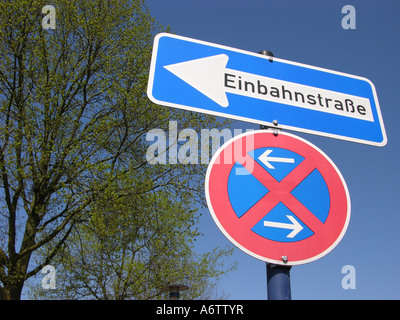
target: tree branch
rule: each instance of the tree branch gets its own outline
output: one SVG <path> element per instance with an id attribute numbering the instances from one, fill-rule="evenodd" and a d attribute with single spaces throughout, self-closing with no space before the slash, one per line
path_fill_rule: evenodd
<path id="1" fill-rule="evenodd" d="M 44 261 L 44 262 L 39 265 L 34 269 L 31 271 L 27 273 L 25 278 L 27 279 L 35 275 L 45 266 L 49 264 L 52 260 L 54 256 L 58 253 L 62 246 L 65 242 L 71 232 L 73 227 L 75 226 L 71 225 L 69 229 L 68 229 L 66 233 L 63 237 L 58 243 L 50 254 L 51 255 L 48 255 Z"/>

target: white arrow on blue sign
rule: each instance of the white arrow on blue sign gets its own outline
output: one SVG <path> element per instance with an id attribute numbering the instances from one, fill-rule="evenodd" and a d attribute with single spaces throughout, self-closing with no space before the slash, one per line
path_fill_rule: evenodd
<path id="1" fill-rule="evenodd" d="M 271 126 L 274 120 L 278 121 L 279 128 L 287 129 L 377 146 L 383 146 L 388 143 L 375 88 L 372 82 L 365 78 L 276 58 L 272 58 L 258 54 L 162 32 L 155 37 L 148 86 L 148 97 L 155 103 L 167 106 Z"/>

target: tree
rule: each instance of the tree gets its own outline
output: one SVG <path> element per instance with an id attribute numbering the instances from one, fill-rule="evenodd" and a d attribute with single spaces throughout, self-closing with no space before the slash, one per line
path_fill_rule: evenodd
<path id="1" fill-rule="evenodd" d="M 118 266 L 111 262 L 118 257 L 121 271 L 127 266 L 133 270 L 125 261 L 124 250 L 130 250 L 129 260 L 140 263 L 144 258 L 136 253 L 134 245 L 146 242 L 150 264 L 142 268 L 154 268 L 164 260 L 163 229 L 146 230 L 146 219 L 156 219 L 156 213 L 171 225 L 167 231 L 192 228 L 197 214 L 192 199 L 202 200 L 202 183 L 204 168 L 181 165 L 152 166 L 147 163 L 145 133 L 152 128 L 167 128 L 169 119 L 174 118 L 183 126 L 190 126 L 196 129 L 216 123 L 214 118 L 168 109 L 151 104 L 145 95 L 153 34 L 159 29 L 144 6 L 144 1 L 132 0 L 66 0 L 52 1 L 57 13 L 56 29 L 43 29 L 41 25 L 43 0 L 2 0 L 0 4 L 0 153 L 1 212 L 0 225 L 0 299 L 19 299 L 25 282 L 53 260 L 65 263 L 66 273 L 68 258 L 77 259 L 73 252 L 82 253 L 94 238 L 105 241 L 94 242 L 95 250 L 101 257 L 111 253 L 119 256 L 110 256 L 109 265 L 103 259 L 97 260 L 97 277 L 101 276 L 102 268 Z M 108 225 L 124 223 L 123 218 L 137 220 L 138 228 L 126 228 L 126 232 L 133 238 L 125 244 L 114 229 L 107 229 Z M 190 244 L 173 250 L 177 254 L 186 250 L 193 261 L 200 261 L 191 254 Z M 188 214 L 180 219 L 181 226 L 174 225 L 176 215 L 170 215 L 172 211 Z M 146 241 L 146 232 L 155 232 L 157 241 Z M 181 244 L 187 241 L 183 237 L 195 237 L 196 233 L 182 232 Z M 132 215 L 118 215 L 118 211 L 131 209 Z M 108 249 L 113 245 L 121 250 L 112 252 Z M 159 206 L 150 210 L 151 202 Z M 82 247 L 76 247 L 76 241 L 80 241 Z M 145 275 L 157 276 L 154 272 Z"/>
<path id="2" fill-rule="evenodd" d="M 216 249 L 201 255 L 193 252 L 193 243 L 199 234 L 194 227 L 196 222 L 195 210 L 185 206 L 186 201 L 171 201 L 171 194 L 163 191 L 149 193 L 138 198 L 134 196 L 128 197 L 113 193 L 102 199 L 92 211 L 91 219 L 75 228 L 63 249 L 53 262 L 57 271 L 57 285 L 55 290 L 44 290 L 38 285 L 33 291 L 33 298 L 72 299 L 99 299 L 103 300 L 136 299 L 155 299 L 166 298 L 162 287 L 169 283 L 184 283 L 190 286 L 190 290 L 182 297 L 189 299 L 204 297 L 215 284 L 214 280 L 226 270 L 220 266 L 219 257 L 228 254 L 226 250 Z"/>

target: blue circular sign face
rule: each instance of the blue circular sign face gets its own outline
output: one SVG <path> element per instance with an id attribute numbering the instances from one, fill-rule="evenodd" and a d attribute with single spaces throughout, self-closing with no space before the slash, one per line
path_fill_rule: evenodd
<path id="1" fill-rule="evenodd" d="M 290 211 L 284 203 L 280 202 L 261 219 L 251 230 L 263 237 L 267 239 L 283 242 L 293 242 L 306 239 L 315 233 L 309 228 Z M 235 163 L 228 178 L 228 191 L 229 199 L 233 209 L 239 218 L 244 214 L 263 197 L 268 194 L 269 190 L 253 175 L 249 172 L 239 163 Z M 329 191 L 325 181 L 318 169 L 315 169 L 290 192 L 304 205 L 324 224 L 329 214 L 330 202 Z M 270 147 L 256 149 L 248 153 L 250 157 L 272 176 L 276 181 L 280 182 L 298 166 L 305 159 L 300 155 L 287 149 Z M 236 174 L 241 171 L 244 174 Z M 270 159 L 278 161 L 270 161 Z"/>
<path id="2" fill-rule="evenodd" d="M 288 133 L 279 133 L 277 137 L 269 131 L 255 131 L 237 136 L 226 143 L 217 151 L 210 163 L 206 177 L 206 197 L 210 212 L 221 231 L 238 247 L 252 256 L 271 263 L 295 265 L 313 261 L 323 256 L 332 250 L 342 238 L 347 228 L 350 216 L 350 199 L 345 181 L 332 161 L 320 150 L 309 142 Z"/>

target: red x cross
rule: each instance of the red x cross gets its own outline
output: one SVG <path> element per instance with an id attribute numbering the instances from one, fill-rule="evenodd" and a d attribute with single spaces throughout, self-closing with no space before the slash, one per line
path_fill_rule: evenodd
<path id="1" fill-rule="evenodd" d="M 323 226 L 322 222 L 313 214 L 299 201 L 290 192 L 307 177 L 312 171 L 316 169 L 316 164 L 306 158 L 279 183 L 272 175 L 261 166 L 250 156 L 247 153 L 240 163 L 270 191 L 262 198 L 240 218 L 244 228 L 248 227 L 250 229 L 264 217 L 266 213 L 270 211 L 280 202 L 281 202 L 311 229 L 314 233 Z"/>

